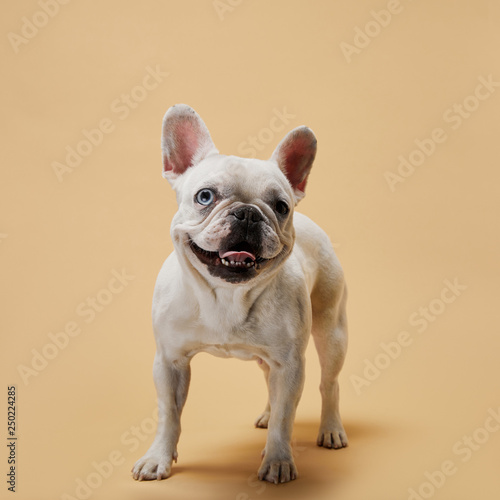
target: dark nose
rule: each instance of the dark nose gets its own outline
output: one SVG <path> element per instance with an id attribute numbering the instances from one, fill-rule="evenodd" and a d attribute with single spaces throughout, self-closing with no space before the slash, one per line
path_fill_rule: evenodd
<path id="1" fill-rule="evenodd" d="M 253 207 L 249 206 L 242 206 L 233 211 L 231 214 L 239 220 L 244 221 L 255 223 L 259 222 L 263 220 L 260 211 Z"/>

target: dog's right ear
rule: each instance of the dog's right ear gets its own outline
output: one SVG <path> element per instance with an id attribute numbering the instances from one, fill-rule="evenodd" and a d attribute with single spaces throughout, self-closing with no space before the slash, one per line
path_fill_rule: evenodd
<path id="1" fill-rule="evenodd" d="M 218 153 L 205 124 L 197 113 L 190 107 L 184 104 L 177 104 L 168 109 L 163 119 L 162 134 L 163 175 L 171 184 L 190 167 L 195 165 L 210 155 Z"/>

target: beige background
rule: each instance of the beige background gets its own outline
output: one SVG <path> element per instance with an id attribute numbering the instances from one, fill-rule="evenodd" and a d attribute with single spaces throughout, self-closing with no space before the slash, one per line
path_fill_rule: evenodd
<path id="1" fill-rule="evenodd" d="M 374 37 L 348 61 L 342 51 L 373 18 L 372 12 L 387 9 L 387 2 L 251 0 L 194 1 L 88 2 L 74 0 L 63 6 L 34 34 L 19 43 L 25 19 L 45 23 L 35 0 L 5 4 L 1 21 L 3 74 L 0 244 L 2 305 L 1 384 L 18 386 L 18 498 L 40 500 L 90 496 L 94 499 L 207 499 L 336 498 L 344 500 L 407 499 L 410 487 L 431 498 L 451 500 L 496 500 L 500 492 L 500 433 L 481 431 L 489 412 L 499 408 L 498 371 L 499 139 L 500 86 L 481 102 L 472 98 L 481 77 L 500 81 L 500 3 L 495 1 L 401 1 L 399 10 L 385 26 L 367 25 Z M 308 353 L 307 381 L 294 429 L 299 481 L 277 487 L 254 481 L 266 433 L 251 426 L 266 401 L 262 375 L 254 364 L 199 355 L 193 362 L 193 376 L 174 475 L 164 482 L 134 483 L 128 470 L 150 445 L 155 396 L 151 372 L 154 344 L 150 323 L 150 302 L 158 269 L 172 248 L 168 228 L 176 207 L 173 193 L 160 175 L 160 124 L 165 110 L 176 102 L 187 102 L 202 115 L 221 153 L 239 154 L 251 134 L 265 139 L 258 157 L 267 158 L 286 131 L 305 123 L 317 133 L 319 149 L 301 211 L 315 219 L 334 241 L 349 283 L 350 350 L 342 376 L 342 412 L 351 447 L 342 451 L 321 450 L 314 445 L 319 419 L 318 365 L 314 351 Z M 397 171 L 399 155 L 408 156 L 436 127 L 444 129 L 447 139 L 392 192 L 383 174 Z M 60 183 L 51 165 L 65 162 L 67 146 L 75 148 L 88 130 L 109 118 L 113 129 Z M 379 376 L 357 391 L 352 382 L 382 352 L 380 343 L 393 341 L 404 330 L 414 340 Z M 33 350 L 51 355 L 49 333 L 57 334 L 72 320 L 82 332 L 24 384 L 18 366 L 31 366 Z M 452 304 L 432 303 L 442 313 L 419 334 L 408 318 L 440 296 L 446 279 L 468 286 Z M 154 90 L 133 92 L 143 100 L 127 111 L 117 103 L 158 66 L 166 75 Z M 435 492 L 422 483 L 446 461 L 452 461 L 456 469 Z M 113 272 L 122 270 L 134 277 L 120 293 L 104 292 Z M 81 303 L 96 295 L 111 302 L 92 318 Z M 290 116 L 283 131 L 268 133 L 272 117 L 285 109 Z M 453 106 L 465 102 L 476 109 L 458 127 Z M 118 464 L 98 477 L 92 463 L 108 461 L 111 454 Z M 464 435 L 474 435 L 483 442 L 466 457 Z M 92 491 L 77 491 L 78 479 L 91 481 Z M 1 495 L 12 497 L 3 484 Z"/>

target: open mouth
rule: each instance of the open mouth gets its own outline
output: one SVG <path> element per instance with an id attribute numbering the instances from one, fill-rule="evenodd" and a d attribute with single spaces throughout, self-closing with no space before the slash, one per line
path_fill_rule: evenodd
<path id="1" fill-rule="evenodd" d="M 242 242 L 227 249 L 222 249 L 217 252 L 213 252 L 202 249 L 191 240 L 190 243 L 191 248 L 200 261 L 208 265 L 217 266 L 223 266 L 229 270 L 239 272 L 244 272 L 253 269 L 259 269 L 260 265 L 267 260 L 257 255 L 256 250 L 248 242 Z"/>

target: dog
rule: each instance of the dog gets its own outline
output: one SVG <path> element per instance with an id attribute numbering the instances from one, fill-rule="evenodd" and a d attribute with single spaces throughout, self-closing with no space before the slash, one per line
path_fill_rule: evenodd
<path id="1" fill-rule="evenodd" d="M 291 448 L 292 428 L 304 381 L 304 355 L 311 331 L 318 352 L 321 369 L 322 410 L 317 445 L 337 449 L 349 445 L 340 417 L 338 376 L 347 350 L 346 286 L 342 269 L 326 234 L 306 216 L 294 212 L 295 205 L 304 196 L 307 180 L 316 155 L 317 141 L 312 129 L 302 126 L 288 132 L 268 161 L 220 155 L 205 124 L 197 113 L 187 105 L 177 104 L 165 113 L 162 130 L 163 175 L 176 191 L 178 209 L 170 227 L 175 251 L 167 258 L 159 274 L 154 292 L 152 314 L 157 349 L 153 370 L 159 409 L 158 429 L 151 447 L 131 470 L 135 480 L 166 479 L 171 473 L 172 462 L 177 460 L 177 445 L 180 434 L 180 417 L 187 397 L 190 378 L 190 360 L 199 352 L 256 361 L 264 373 L 269 393 L 267 406 L 255 422 L 255 427 L 268 428 L 258 479 L 277 484 L 294 480 L 298 475 Z"/>

